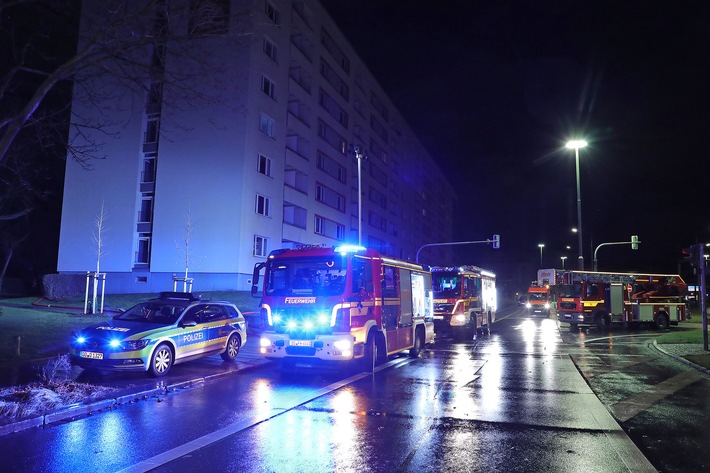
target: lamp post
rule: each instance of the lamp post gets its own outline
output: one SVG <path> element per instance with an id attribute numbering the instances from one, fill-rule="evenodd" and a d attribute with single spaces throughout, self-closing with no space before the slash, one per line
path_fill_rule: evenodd
<path id="1" fill-rule="evenodd" d="M 366 154 L 361 150 L 360 146 L 351 146 L 350 150 L 354 155 L 357 160 L 358 182 L 358 245 L 362 246 L 362 192 L 361 169 L 361 163 L 363 159 L 367 159 Z"/>
<path id="2" fill-rule="evenodd" d="M 562 264 L 562 268 L 564 271 L 565 267 L 565 261 L 567 258 L 567 256 L 561 256 L 560 258 L 561 258 Z"/>
<path id="3" fill-rule="evenodd" d="M 566 143 L 566 149 L 575 149 L 576 179 L 577 203 L 577 208 L 578 224 L 577 228 L 579 249 L 578 264 L 578 269 L 583 271 L 584 267 L 582 228 L 581 205 L 580 171 L 579 168 L 579 149 L 587 146 L 587 142 L 584 140 L 571 140 Z"/>
<path id="4" fill-rule="evenodd" d="M 540 250 L 540 265 L 542 268 L 543 262 L 543 249 L 545 245 L 543 243 L 539 243 L 538 246 Z"/>

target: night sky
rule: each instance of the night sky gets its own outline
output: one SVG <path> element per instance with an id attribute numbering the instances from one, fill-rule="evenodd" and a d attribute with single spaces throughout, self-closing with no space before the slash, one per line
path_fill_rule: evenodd
<path id="1" fill-rule="evenodd" d="M 575 136 L 586 139 L 590 146 L 580 151 L 582 209 L 585 262 L 591 270 L 593 247 L 604 242 L 629 241 L 632 234 L 640 235 L 640 250 L 634 251 L 627 245 L 599 249 L 599 270 L 678 272 L 681 249 L 693 243 L 710 241 L 708 154 L 702 142 L 708 128 L 710 36 L 707 22 L 710 4 L 703 1 L 660 2 L 648 1 L 503 1 L 321 0 L 323 4 L 460 194 L 456 241 L 480 240 L 501 233 L 502 244 L 497 253 L 483 245 L 460 246 L 462 259 L 483 265 L 503 261 L 540 266 L 539 242 L 545 244 L 542 267 L 561 267 L 560 256 L 567 255 L 566 267 L 576 266 L 578 243 L 570 228 L 577 226 L 574 151 L 565 149 L 564 143 Z"/>

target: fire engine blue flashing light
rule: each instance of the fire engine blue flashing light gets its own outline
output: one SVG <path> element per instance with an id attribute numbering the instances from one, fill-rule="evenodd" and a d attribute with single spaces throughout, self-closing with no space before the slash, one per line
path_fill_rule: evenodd
<path id="1" fill-rule="evenodd" d="M 292 320 L 290 320 L 286 322 L 286 324 L 288 329 L 294 329 L 298 326 L 297 325 L 296 321 Z"/>
<path id="2" fill-rule="evenodd" d="M 363 251 L 367 248 L 361 246 L 355 245 L 341 245 L 339 246 L 334 248 L 334 251 L 343 255 L 350 253 L 356 253 L 362 251 Z"/>
<path id="3" fill-rule="evenodd" d="M 329 322 L 329 318 L 328 316 L 324 314 L 320 314 L 318 317 L 318 321 L 319 325 L 324 325 L 328 323 Z"/>
<path id="4" fill-rule="evenodd" d="M 309 330 L 313 329 L 314 325 L 312 321 L 308 320 L 304 322 L 303 326 L 305 330 Z"/>
<path id="5" fill-rule="evenodd" d="M 274 324 L 280 323 L 283 320 L 280 314 L 274 314 L 273 316 L 273 320 Z"/>

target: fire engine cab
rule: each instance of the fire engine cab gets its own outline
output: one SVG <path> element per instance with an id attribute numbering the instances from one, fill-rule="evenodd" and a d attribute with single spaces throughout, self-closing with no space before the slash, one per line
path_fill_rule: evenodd
<path id="1" fill-rule="evenodd" d="M 431 273 L 420 265 L 387 257 L 373 250 L 357 246 L 344 246 L 332 248 L 313 246 L 271 251 L 266 262 L 254 265 L 252 295 L 256 296 L 260 291 L 261 300 L 262 334 L 260 342 L 260 353 L 269 359 L 282 361 L 283 366 L 337 364 L 356 361 L 367 371 L 372 371 L 377 363 L 396 353 L 408 350 L 411 357 L 417 357 L 424 346 L 434 341 L 433 309 Z M 260 274 L 264 272 L 262 290 L 258 290 Z"/>
<path id="2" fill-rule="evenodd" d="M 619 273 L 579 271 L 560 271 L 557 276 L 557 312 L 559 321 L 568 323 L 573 327 L 580 325 L 593 325 L 601 329 L 613 324 L 652 323 L 662 330 L 686 319 L 687 309 L 684 296 L 687 292 L 687 285 L 679 275 L 666 274 Z"/>

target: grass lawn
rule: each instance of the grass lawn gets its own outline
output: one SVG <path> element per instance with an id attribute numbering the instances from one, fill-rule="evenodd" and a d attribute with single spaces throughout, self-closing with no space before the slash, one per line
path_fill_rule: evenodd
<path id="1" fill-rule="evenodd" d="M 666 344 L 694 344 L 703 345 L 702 316 L 696 315 L 693 319 L 679 323 L 678 327 L 671 327 L 670 331 L 658 336 L 656 340 L 657 344 L 661 345 Z M 710 351 L 706 354 L 698 355 L 688 355 L 684 357 L 688 360 L 707 369 L 710 369 Z"/>
<path id="2" fill-rule="evenodd" d="M 76 310 L 62 309 L 60 307 L 72 307 L 80 309 L 83 313 L 84 298 L 60 301 L 50 301 L 28 298 L 0 299 L 0 362 L 16 359 L 31 359 L 56 356 L 68 351 L 68 344 L 73 332 L 108 318 L 116 313 L 111 310 L 125 309 L 140 301 L 154 297 L 154 294 L 124 294 L 120 295 L 106 295 L 104 303 L 105 315 L 84 315 Z M 235 303 L 242 312 L 258 312 L 258 299 L 243 291 L 221 292 L 201 292 L 203 299 L 216 299 L 225 300 Z M 20 357 L 15 355 L 15 336 L 20 336 Z M 48 311 L 47 306 L 56 308 Z"/>

